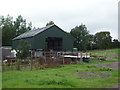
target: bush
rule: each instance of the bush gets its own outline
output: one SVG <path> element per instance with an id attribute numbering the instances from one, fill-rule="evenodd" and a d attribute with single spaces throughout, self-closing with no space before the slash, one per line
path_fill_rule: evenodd
<path id="1" fill-rule="evenodd" d="M 105 67 L 101 69 L 98 70 L 101 71 L 112 71 L 112 69 L 110 68 L 105 68 Z"/>
<path id="2" fill-rule="evenodd" d="M 30 44 L 25 40 L 21 40 L 19 46 L 17 48 L 17 58 L 22 59 L 26 59 L 29 53 L 30 48 Z"/>

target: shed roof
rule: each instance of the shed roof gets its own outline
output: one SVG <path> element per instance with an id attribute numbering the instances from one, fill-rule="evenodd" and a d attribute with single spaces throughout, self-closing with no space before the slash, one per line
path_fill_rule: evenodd
<path id="1" fill-rule="evenodd" d="M 44 27 L 32 30 L 26 32 L 12 39 L 13 40 L 21 39 L 33 37 L 34 36 L 50 28 L 53 26 L 56 26 L 57 27 L 62 31 L 73 38 L 74 40 L 74 37 L 70 35 L 66 32 L 64 31 L 56 25 L 54 24 L 52 25 L 51 25 Z"/>
<path id="2" fill-rule="evenodd" d="M 51 25 L 44 27 L 33 30 L 28 31 L 12 39 L 13 40 L 19 39 L 32 37 L 40 33 L 45 30 L 46 30 L 51 27 L 55 25 L 54 24 L 52 25 Z"/>

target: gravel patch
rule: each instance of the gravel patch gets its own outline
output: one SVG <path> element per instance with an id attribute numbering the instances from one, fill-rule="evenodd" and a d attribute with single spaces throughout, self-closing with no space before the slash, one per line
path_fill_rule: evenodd
<path id="1" fill-rule="evenodd" d="M 111 62 L 109 63 L 105 63 L 93 64 L 94 65 L 101 66 L 114 69 L 119 69 L 120 63 L 120 62 Z M 120 83 L 116 84 L 114 84 L 110 87 L 113 88 L 119 88 L 120 90 Z"/>
<path id="2" fill-rule="evenodd" d="M 120 90 L 120 83 L 118 84 L 116 84 L 112 85 L 112 88 L 119 88 L 119 90 Z"/>
<path id="3" fill-rule="evenodd" d="M 94 64 L 93 65 L 101 66 L 114 69 L 118 69 L 118 67 L 120 64 L 120 62 L 112 62 L 108 63 L 104 63 Z"/>
<path id="4" fill-rule="evenodd" d="M 92 77 L 95 78 L 99 78 L 97 77 L 103 78 L 107 78 L 111 76 L 111 72 L 109 71 L 79 71 L 81 72 L 76 72 L 74 73 L 80 76 L 80 79 L 87 79 Z"/>
<path id="5" fill-rule="evenodd" d="M 120 59 L 112 59 L 110 60 L 120 61 Z"/>

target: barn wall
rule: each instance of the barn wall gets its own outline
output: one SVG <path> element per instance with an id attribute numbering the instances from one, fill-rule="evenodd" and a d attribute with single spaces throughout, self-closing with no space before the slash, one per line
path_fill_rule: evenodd
<path id="1" fill-rule="evenodd" d="M 20 40 L 27 40 L 31 46 L 31 48 L 34 48 L 34 42 L 33 38 L 27 38 L 25 39 L 13 40 L 12 43 L 12 48 L 16 49 L 18 47 Z"/>
<path id="2" fill-rule="evenodd" d="M 48 30 L 46 30 L 31 38 L 27 38 L 24 40 L 26 40 L 31 44 L 31 48 L 34 49 L 46 49 L 47 48 L 47 44 L 45 40 L 46 40 L 47 37 L 57 37 L 61 38 L 62 36 L 63 41 L 62 50 L 72 50 L 74 41 L 74 38 L 66 33 L 67 32 L 62 31 L 59 27 L 55 26 L 50 27 Z M 13 47 L 11 48 L 17 48 L 18 44 L 19 46 L 19 41 L 22 39 L 18 40 L 13 40 Z"/>
<path id="3" fill-rule="evenodd" d="M 34 40 L 35 44 L 34 42 L 35 48 L 44 49 L 46 49 L 47 46 L 45 40 L 47 37 L 62 37 L 63 39 L 63 50 L 72 50 L 73 46 L 74 39 L 72 39 L 74 38 L 69 35 L 67 35 L 67 33 L 63 31 L 59 28 L 55 26 L 54 26 L 50 28 L 49 29 L 42 32 L 34 37 Z"/>

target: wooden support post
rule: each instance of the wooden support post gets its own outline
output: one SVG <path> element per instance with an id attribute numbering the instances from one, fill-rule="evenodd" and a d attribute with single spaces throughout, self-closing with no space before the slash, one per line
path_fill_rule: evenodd
<path id="1" fill-rule="evenodd" d="M 64 63 L 64 53 L 62 53 L 63 55 L 62 54 L 63 58 L 63 65 Z"/>
<path id="2" fill-rule="evenodd" d="M 46 62 L 47 54 L 48 53 L 44 52 L 45 60 L 45 64 Z"/>
<path id="3" fill-rule="evenodd" d="M 82 61 L 82 52 L 81 54 L 81 63 Z"/>

